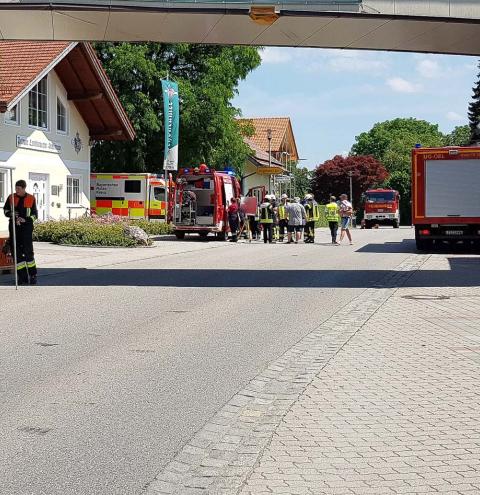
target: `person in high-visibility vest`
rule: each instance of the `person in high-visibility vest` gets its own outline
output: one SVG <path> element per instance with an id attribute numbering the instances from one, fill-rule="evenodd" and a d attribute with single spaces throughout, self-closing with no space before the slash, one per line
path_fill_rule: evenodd
<path id="1" fill-rule="evenodd" d="M 279 241 L 283 243 L 285 236 L 286 231 L 287 233 L 288 221 L 288 216 L 286 206 L 288 201 L 288 197 L 286 194 L 282 194 L 280 203 L 278 207 L 279 231 Z"/>
<path id="2" fill-rule="evenodd" d="M 264 201 L 260 206 L 260 215 L 259 222 L 262 226 L 263 230 L 263 237 L 264 243 L 272 243 L 273 241 L 272 237 L 273 231 L 274 215 L 274 211 L 270 195 L 266 195 Z"/>
<path id="3" fill-rule="evenodd" d="M 305 202 L 304 206 L 306 214 L 305 234 L 304 239 L 304 243 L 314 243 L 315 235 L 315 223 L 320 219 L 319 210 L 317 202 L 314 199 L 312 194 L 307 194 L 305 197 Z"/>
<path id="4" fill-rule="evenodd" d="M 8 197 L 4 206 L 4 213 L 9 219 L 9 224 L 10 244 L 13 250 L 13 228 L 15 228 L 16 246 L 15 246 L 17 262 L 16 268 L 18 277 L 18 282 L 20 285 L 29 283 L 34 286 L 37 282 L 37 269 L 34 257 L 33 240 L 33 226 L 34 222 L 38 217 L 38 213 L 35 198 L 34 196 L 26 192 L 26 182 L 23 180 L 18 180 L 15 185 L 16 192 Z M 13 208 L 15 212 L 15 218 L 13 218 Z"/>
<path id="5" fill-rule="evenodd" d="M 339 217 L 339 207 L 335 196 L 331 196 L 330 201 L 325 207 L 325 215 L 329 225 L 332 240 L 332 244 L 339 245 L 337 241 L 337 237 Z"/>

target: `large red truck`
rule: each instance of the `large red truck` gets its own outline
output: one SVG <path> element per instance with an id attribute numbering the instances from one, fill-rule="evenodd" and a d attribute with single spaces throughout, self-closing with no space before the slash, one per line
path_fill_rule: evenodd
<path id="1" fill-rule="evenodd" d="M 174 203 L 173 221 L 175 234 L 178 239 L 183 239 L 186 233 L 196 233 L 205 238 L 210 233 L 215 233 L 218 240 L 225 240 L 229 230 L 227 218 L 227 208 L 231 199 L 240 197 L 241 192 L 239 183 L 232 173 L 216 171 L 203 164 L 198 167 L 181 169 L 176 179 L 176 191 Z"/>
<path id="2" fill-rule="evenodd" d="M 364 212 L 365 228 L 370 229 L 375 225 L 390 225 L 394 228 L 398 228 L 400 224 L 400 211 L 399 206 L 400 196 L 397 190 L 390 189 L 369 189 L 364 194 Z"/>
<path id="3" fill-rule="evenodd" d="M 445 148 L 417 148 L 412 151 L 412 217 L 415 228 L 416 245 L 419 250 L 429 250 L 437 243 L 449 242 L 454 243 L 461 241 L 468 244 L 480 242 L 480 147 L 447 147 Z"/>

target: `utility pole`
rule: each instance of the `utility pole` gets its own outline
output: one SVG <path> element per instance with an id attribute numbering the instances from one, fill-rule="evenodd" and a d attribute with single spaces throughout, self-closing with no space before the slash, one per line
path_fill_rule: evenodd
<path id="1" fill-rule="evenodd" d="M 266 132 L 267 132 L 267 137 L 269 145 L 269 153 L 268 151 L 269 159 L 269 167 L 271 167 L 271 147 L 272 133 L 272 129 L 268 128 Z M 273 192 L 272 191 L 272 176 L 270 173 L 269 178 L 269 193 Z"/>

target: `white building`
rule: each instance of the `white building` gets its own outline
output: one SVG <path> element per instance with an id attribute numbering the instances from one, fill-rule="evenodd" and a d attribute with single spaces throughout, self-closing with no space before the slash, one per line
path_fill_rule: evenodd
<path id="1" fill-rule="evenodd" d="M 84 213 L 89 206 L 90 174 L 90 144 L 96 140 L 132 140 L 136 135 L 93 48 L 87 43 L 49 42 L 1 42 L 0 44 L 0 207 L 2 208 L 10 190 L 9 174 L 2 164 L 15 165 L 14 180 L 24 179 L 27 183 L 27 191 L 35 195 L 39 212 L 39 220 L 75 217 Z M 7 219 L 0 212 L 0 231 L 7 231 Z"/>

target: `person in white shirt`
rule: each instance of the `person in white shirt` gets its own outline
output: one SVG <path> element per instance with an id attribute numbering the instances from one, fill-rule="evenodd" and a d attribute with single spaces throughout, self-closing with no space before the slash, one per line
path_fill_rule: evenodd
<path id="1" fill-rule="evenodd" d="M 341 226 L 340 243 L 341 243 L 346 234 L 351 246 L 353 244 L 351 234 L 349 229 L 352 221 L 353 209 L 352 204 L 348 201 L 348 197 L 345 193 L 340 196 L 341 201 L 339 206 L 340 208 Z"/>

